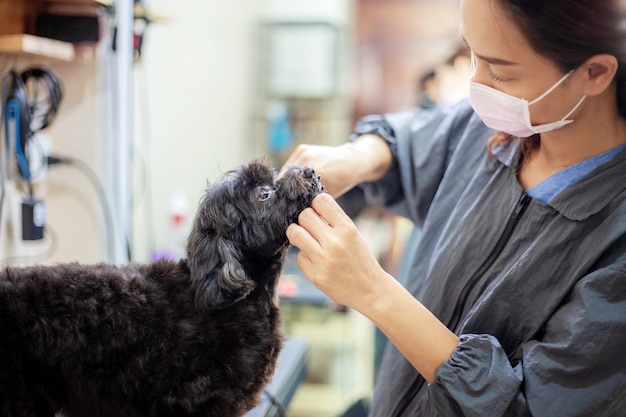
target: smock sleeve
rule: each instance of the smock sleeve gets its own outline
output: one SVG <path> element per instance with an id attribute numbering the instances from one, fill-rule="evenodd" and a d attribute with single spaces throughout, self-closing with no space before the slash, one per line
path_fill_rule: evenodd
<path id="1" fill-rule="evenodd" d="M 391 212 L 411 219 L 418 225 L 422 224 L 452 156 L 463 136 L 460 132 L 464 131 L 469 119 L 473 113 L 468 103 L 464 102 L 453 108 L 442 110 L 413 110 L 382 115 L 366 116 L 356 124 L 352 139 L 364 134 L 376 134 L 388 142 L 393 155 L 392 165 L 385 176 L 376 182 L 360 184 L 368 202 L 384 207 Z"/>
<path id="2" fill-rule="evenodd" d="M 626 260 L 622 259 L 620 263 L 595 271 L 578 282 L 567 299 L 549 320 L 539 338 L 526 342 L 519 351 L 518 359 L 511 361 L 495 338 L 488 335 L 462 334 L 458 346 L 451 358 L 440 367 L 435 376 L 435 383 L 429 387 L 430 398 L 442 416 L 551 416 L 626 416 Z"/>

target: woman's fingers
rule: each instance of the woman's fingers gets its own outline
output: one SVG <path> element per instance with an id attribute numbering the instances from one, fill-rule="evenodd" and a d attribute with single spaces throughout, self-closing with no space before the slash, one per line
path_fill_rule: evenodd
<path id="1" fill-rule="evenodd" d="M 351 222 L 351 220 L 345 213 L 333 197 L 327 194 L 319 194 L 312 202 L 311 206 L 315 211 L 330 227 L 334 227 L 342 225 L 346 223 L 346 221 Z"/>
<path id="2" fill-rule="evenodd" d="M 318 241 L 303 227 L 294 223 L 289 226 L 287 230 L 287 236 L 291 244 L 299 249 L 299 252 L 296 257 L 296 264 L 303 274 L 310 279 L 316 271 L 314 265 L 316 264 L 312 259 L 319 255 L 322 251 Z M 313 209 L 306 209 L 309 210 L 313 213 Z"/>
<path id="3" fill-rule="evenodd" d="M 339 252 L 343 251 L 347 238 L 352 238 L 352 236 L 345 236 L 346 232 L 350 230 L 350 224 L 356 230 L 356 226 L 334 199 L 330 195 L 324 194 L 319 194 L 313 201 L 310 208 L 305 209 L 298 218 L 298 222 L 301 227 L 305 229 L 316 242 L 318 247 L 326 253 L 321 254 L 317 251 L 310 254 L 310 258 L 320 255 L 324 257 L 326 261 L 330 261 L 330 258 Z M 312 250 L 311 246 L 307 246 L 305 250 Z"/>

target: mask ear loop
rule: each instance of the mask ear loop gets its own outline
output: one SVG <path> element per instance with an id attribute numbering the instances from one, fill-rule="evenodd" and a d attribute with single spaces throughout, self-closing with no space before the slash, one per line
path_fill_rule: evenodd
<path id="1" fill-rule="evenodd" d="M 583 96 L 570 112 L 561 119 L 561 121 L 564 121 L 574 113 L 579 107 L 582 104 L 586 97 L 586 95 L 583 95 Z"/>
<path id="2" fill-rule="evenodd" d="M 539 101 L 545 97 L 563 83 L 574 71 L 573 69 L 567 73 L 556 83 L 539 97 L 528 103 L 529 106 Z M 560 121 L 561 122 L 565 121 L 569 117 L 577 110 L 585 99 L 587 95 L 583 95 L 583 96 L 579 101 L 572 109 L 572 110 L 565 115 Z"/>
<path id="3" fill-rule="evenodd" d="M 553 91 L 565 81 L 574 71 L 575 70 L 572 70 L 567 73 L 558 81 L 550 88 L 537 98 L 529 102 L 528 104 L 531 105 L 539 101 L 544 98 Z"/>

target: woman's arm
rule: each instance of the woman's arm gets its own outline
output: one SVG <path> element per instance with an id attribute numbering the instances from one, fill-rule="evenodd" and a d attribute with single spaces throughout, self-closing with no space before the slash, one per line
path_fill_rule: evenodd
<path id="1" fill-rule="evenodd" d="M 362 313 L 378 326 L 422 375 L 430 382 L 434 382 L 434 375 L 440 365 L 450 357 L 458 344 L 458 338 L 379 265 L 352 221 L 329 195 L 322 194 L 313 201 L 312 207 L 303 211 L 299 217 L 299 225 L 290 225 L 287 235 L 292 244 L 300 249 L 296 261 L 303 274 L 319 288 L 337 302 L 351 307 Z"/>
<path id="2" fill-rule="evenodd" d="M 600 269 L 581 279 L 564 302 L 552 315 L 536 338 L 523 343 L 515 359 L 511 359 L 495 337 L 484 334 L 462 334 L 459 345 L 451 357 L 438 371 L 429 395 L 441 415 L 454 415 L 451 398 L 466 416 L 570 416 L 574 417 L 593 416 L 613 417 L 626 415 L 626 281 L 626 256 L 622 255 L 622 259 L 606 268 Z"/>

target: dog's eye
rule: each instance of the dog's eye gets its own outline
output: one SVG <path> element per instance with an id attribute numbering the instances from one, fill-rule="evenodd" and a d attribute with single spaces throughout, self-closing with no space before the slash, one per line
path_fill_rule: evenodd
<path id="1" fill-rule="evenodd" d="M 275 191 L 275 190 L 269 188 L 265 188 L 265 187 L 260 190 L 259 199 L 259 201 L 264 201 L 268 200 Z"/>

